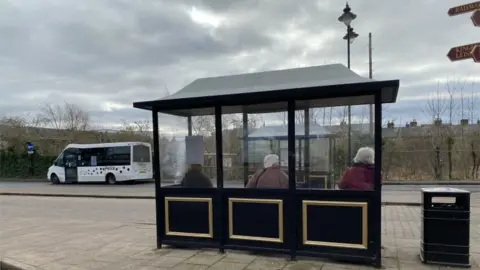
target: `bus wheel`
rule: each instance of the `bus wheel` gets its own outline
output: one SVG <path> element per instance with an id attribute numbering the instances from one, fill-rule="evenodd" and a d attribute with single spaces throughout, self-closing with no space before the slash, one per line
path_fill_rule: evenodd
<path id="1" fill-rule="evenodd" d="M 106 175 L 106 180 L 107 184 L 111 184 L 112 185 L 116 184 L 116 180 L 115 176 L 111 173 L 110 173 Z"/>
<path id="2" fill-rule="evenodd" d="M 51 183 L 54 184 L 59 184 L 60 182 L 56 174 L 52 174 L 50 178 Z"/>

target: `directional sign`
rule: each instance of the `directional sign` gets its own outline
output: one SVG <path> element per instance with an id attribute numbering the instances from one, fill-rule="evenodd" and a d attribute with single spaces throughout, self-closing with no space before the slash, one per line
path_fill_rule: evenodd
<path id="1" fill-rule="evenodd" d="M 27 147 L 26 145 L 27 151 L 28 154 L 33 154 L 34 152 L 34 145 L 32 143 L 28 142 L 27 143 Z"/>
<path id="2" fill-rule="evenodd" d="M 480 45 L 476 45 L 472 51 L 472 56 L 473 60 L 477 63 L 480 63 Z"/>
<path id="3" fill-rule="evenodd" d="M 447 55 L 447 56 L 452 62 L 461 60 L 470 59 L 472 58 L 472 52 L 473 48 L 477 45 L 480 45 L 480 41 L 479 43 L 475 43 L 456 47 L 451 48 Z"/>
<path id="4" fill-rule="evenodd" d="M 478 9 L 472 14 L 471 19 L 473 23 L 475 25 L 473 26 L 480 27 L 480 9 Z"/>
<path id="5" fill-rule="evenodd" d="M 480 1 L 475 2 L 459 6 L 454 7 L 449 9 L 448 11 L 448 15 L 450 16 L 454 16 L 462 14 L 471 12 L 477 9 L 480 9 Z"/>

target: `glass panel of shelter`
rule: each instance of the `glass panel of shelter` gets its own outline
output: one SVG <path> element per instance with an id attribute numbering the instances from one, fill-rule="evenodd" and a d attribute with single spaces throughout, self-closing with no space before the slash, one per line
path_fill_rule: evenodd
<path id="1" fill-rule="evenodd" d="M 374 190 L 374 163 L 366 160 L 355 159 L 358 150 L 363 147 L 368 147 L 364 152 L 369 157 L 374 158 L 372 150 L 374 146 L 374 120 L 373 116 L 374 108 L 374 96 L 360 96 L 359 97 L 323 99 L 316 100 L 296 101 L 295 129 L 296 137 L 296 177 L 298 189 L 325 189 Z M 350 177 L 345 176 L 345 172 L 351 167 L 366 167 L 370 179 L 363 179 L 361 175 Z M 366 105 L 357 105 L 348 107 L 349 98 L 353 104 L 359 102 Z M 359 170 L 350 170 L 358 174 Z M 351 180 L 355 183 L 348 184 Z M 363 181 L 368 181 L 366 185 Z"/>
<path id="2" fill-rule="evenodd" d="M 370 125 L 370 107 L 373 113 L 373 96 L 355 98 L 354 104 L 360 99 L 364 105 L 351 106 L 350 127 L 348 123 L 348 108 L 343 104 L 348 104 L 348 99 L 342 98 L 300 101 L 296 101 L 295 126 L 295 159 L 297 188 L 319 189 L 338 189 L 344 173 L 351 166 L 355 166 L 353 160 L 359 147 L 373 147 L 373 117 Z M 288 188 L 288 135 L 287 102 L 241 106 L 222 106 L 222 133 L 224 188 L 260 188 Z M 161 183 L 163 187 L 190 187 L 207 188 L 216 186 L 216 153 L 214 107 L 213 108 L 190 109 L 178 115 L 188 115 L 187 111 L 199 116 L 175 116 L 159 113 L 160 153 Z M 268 168 L 274 168 L 278 176 L 273 177 L 275 183 L 263 183 L 272 170 Z M 348 151 L 348 142 L 350 138 L 350 151 Z M 195 176 L 190 180 L 193 171 Z"/>
<path id="3" fill-rule="evenodd" d="M 164 114 L 160 113 L 158 117 L 159 133 L 161 184 L 163 188 L 215 188 L 217 183 L 216 174 L 216 149 L 214 108 L 202 108 L 200 109 L 191 109 L 172 113 L 177 115 Z M 196 116 L 189 116 L 191 114 Z"/>
<path id="4" fill-rule="evenodd" d="M 241 106 L 226 106 L 222 107 L 222 131 L 223 143 L 222 141 L 224 161 L 223 165 L 224 175 L 224 188 L 257 188 L 284 189 L 288 188 L 288 152 L 287 131 L 288 127 L 287 110 L 287 102 Z"/>

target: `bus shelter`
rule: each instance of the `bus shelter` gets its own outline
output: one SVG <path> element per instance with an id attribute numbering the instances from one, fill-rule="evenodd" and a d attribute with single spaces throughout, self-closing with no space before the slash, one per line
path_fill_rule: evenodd
<path id="1" fill-rule="evenodd" d="M 328 65 L 197 79 L 176 93 L 158 100 L 135 102 L 133 107 L 152 111 L 154 144 L 154 171 L 159 172 L 161 153 L 159 145 L 160 132 L 168 124 L 186 123 L 189 137 L 192 133 L 192 119 L 209 115 L 213 117 L 216 159 L 216 185 L 196 188 L 172 186 L 162 186 L 159 173 L 155 173 L 157 248 L 166 245 L 218 248 L 221 253 L 226 249 L 275 252 L 289 254 L 293 260 L 298 256 L 319 256 L 366 263 L 381 266 L 381 135 L 382 103 L 392 103 L 396 101 L 399 85 L 399 80 L 375 81 L 358 75 L 341 64 Z M 296 136 L 295 114 L 315 108 L 364 104 L 374 104 L 374 122 L 375 170 L 374 189 L 365 191 L 300 188 L 296 185 Z M 223 161 L 223 153 L 230 143 L 224 130 L 230 116 L 242 115 L 243 130 L 248 129 L 249 114 L 284 112 L 287 116 L 287 154 L 288 188 L 258 188 L 228 187 L 223 184 L 230 179 L 225 179 Z M 193 151 L 187 147 L 186 155 Z M 176 117 L 174 121 L 168 117 Z"/>
<path id="2" fill-rule="evenodd" d="M 295 148 L 296 152 L 295 156 L 296 164 L 296 184 L 297 188 L 323 188 L 325 189 L 334 188 L 333 173 L 334 161 L 335 135 L 329 126 L 323 126 L 316 124 L 311 124 L 308 118 L 302 117 L 302 123 L 295 123 Z M 248 171 L 250 177 L 263 162 L 263 155 L 273 153 L 278 155 L 282 169 L 288 173 L 288 132 L 281 124 L 274 126 L 264 126 L 256 129 L 249 134 L 244 134 L 243 140 L 247 140 L 248 146 L 244 148 L 243 156 L 255 156 L 246 160 L 249 164 Z M 307 108 L 302 112 L 305 116 L 311 114 Z M 250 165 L 250 159 L 255 163 Z"/>

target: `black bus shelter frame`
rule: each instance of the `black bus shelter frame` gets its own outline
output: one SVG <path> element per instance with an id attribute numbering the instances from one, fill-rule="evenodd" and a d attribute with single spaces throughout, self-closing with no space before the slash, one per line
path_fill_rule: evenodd
<path id="1" fill-rule="evenodd" d="M 381 266 L 381 180 L 382 103 L 395 103 L 399 86 L 399 80 L 377 81 L 361 77 L 341 64 L 198 79 L 172 96 L 157 100 L 134 103 L 134 107 L 152 111 L 154 156 L 153 161 L 155 179 L 157 247 L 162 248 L 161 244 L 217 248 L 223 253 L 225 249 L 274 252 L 289 254 L 293 260 L 298 256 L 316 256 L 361 262 Z M 158 112 L 187 117 L 205 114 L 206 108 L 214 108 L 217 164 L 223 164 L 222 149 L 222 113 L 243 113 L 250 108 L 256 112 L 274 111 L 273 104 L 288 103 L 288 161 L 289 189 L 263 189 L 223 188 L 223 166 L 217 166 L 217 187 L 209 189 L 197 188 L 167 188 L 161 186 Z M 296 189 L 295 142 L 295 111 L 305 109 L 295 106 L 301 102 L 307 103 L 312 100 L 337 98 L 342 102 L 354 105 L 367 103 L 363 97 L 373 97 L 374 103 L 375 180 L 374 191 Z M 238 111 L 221 111 L 225 108 L 238 108 Z"/>

